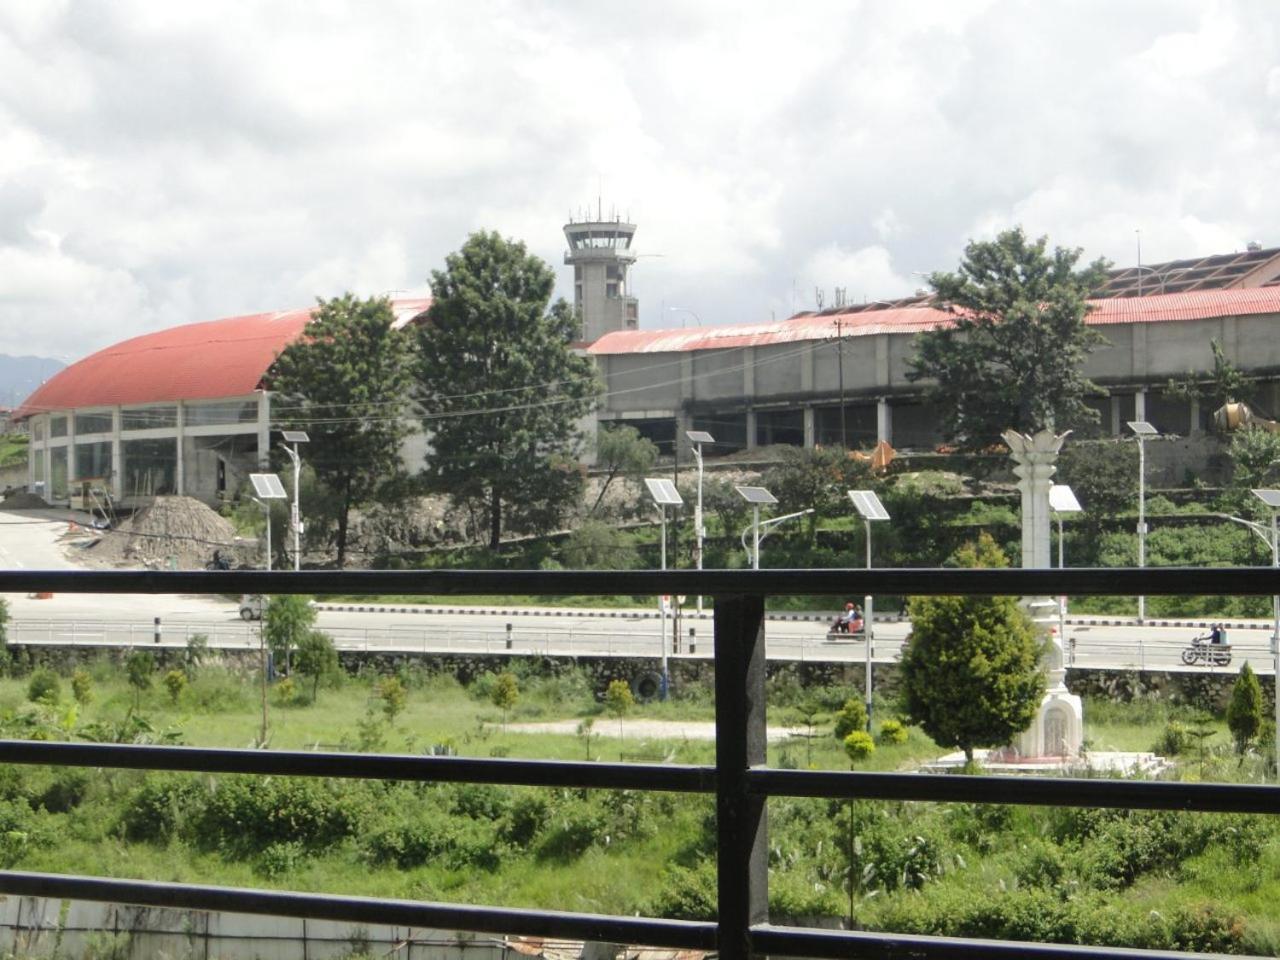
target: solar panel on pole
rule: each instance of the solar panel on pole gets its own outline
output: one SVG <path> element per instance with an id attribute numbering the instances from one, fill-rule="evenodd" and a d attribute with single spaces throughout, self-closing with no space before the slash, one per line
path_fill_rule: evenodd
<path id="1" fill-rule="evenodd" d="M 304 443 L 309 442 L 309 435 L 304 431 L 284 430 L 281 435 L 284 441 L 292 443 Z"/>
<path id="2" fill-rule="evenodd" d="M 262 499 L 287 499 L 287 494 L 277 474 L 250 474 L 250 480 L 258 497 Z"/>
<path id="3" fill-rule="evenodd" d="M 703 431 L 690 430 L 686 432 L 686 436 L 690 442 L 697 443 L 714 443 L 713 437 L 709 432 Z"/>
<path id="4" fill-rule="evenodd" d="M 1082 508 L 1074 493 L 1069 486 L 1061 484 L 1055 484 L 1050 487 L 1049 496 L 1050 506 L 1053 511 L 1060 513 L 1069 513 L 1082 512 Z"/>
<path id="5" fill-rule="evenodd" d="M 646 478 L 644 482 L 651 496 L 656 504 L 661 506 L 672 505 L 683 505 L 683 499 L 672 481 L 664 478 Z"/>
<path id="6" fill-rule="evenodd" d="M 735 490 L 749 503 L 757 506 L 762 505 L 775 504 L 779 501 L 765 488 L 756 486 L 745 486 L 735 485 Z"/>
<path id="7" fill-rule="evenodd" d="M 889 514 L 874 491 L 868 490 L 849 490 L 848 494 L 855 508 L 864 520 L 873 521 L 885 521 L 890 519 Z"/>

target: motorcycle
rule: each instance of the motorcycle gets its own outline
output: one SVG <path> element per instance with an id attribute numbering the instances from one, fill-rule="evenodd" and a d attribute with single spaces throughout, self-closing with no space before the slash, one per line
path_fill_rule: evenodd
<path id="1" fill-rule="evenodd" d="M 844 640 L 865 640 L 865 620 L 857 621 L 858 625 L 855 629 L 850 630 L 842 626 L 841 620 L 838 616 L 828 629 L 826 635 L 826 641 L 833 642 Z"/>
<path id="2" fill-rule="evenodd" d="M 1228 666 L 1231 662 L 1232 656 L 1229 644 L 1212 644 L 1210 635 L 1192 637 L 1191 645 L 1182 651 L 1181 656 L 1182 662 L 1187 665 L 1194 665 L 1200 663 L 1215 666 Z"/>

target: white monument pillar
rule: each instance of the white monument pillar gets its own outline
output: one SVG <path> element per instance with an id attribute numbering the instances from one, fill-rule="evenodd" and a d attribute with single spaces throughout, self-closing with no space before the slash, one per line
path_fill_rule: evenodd
<path id="1" fill-rule="evenodd" d="M 1058 435 L 1045 428 L 1032 436 L 1009 430 L 1002 435 L 1014 459 L 1022 510 L 1022 568 L 1050 569 L 1051 523 L 1049 493 L 1059 451 L 1069 432 Z M 1074 757 L 1079 754 L 1083 740 L 1082 700 L 1069 692 L 1065 685 L 1065 659 L 1061 639 L 1050 630 L 1044 665 L 1048 673 L 1048 689 L 1033 725 L 1017 738 L 1017 752 L 1024 757 Z M 1032 597 L 1033 611 L 1037 599 Z"/>

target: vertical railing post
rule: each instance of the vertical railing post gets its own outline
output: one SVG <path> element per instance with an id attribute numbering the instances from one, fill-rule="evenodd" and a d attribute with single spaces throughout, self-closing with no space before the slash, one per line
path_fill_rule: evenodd
<path id="1" fill-rule="evenodd" d="M 767 824 L 766 797 L 751 792 L 748 776 L 750 769 L 766 763 L 766 746 L 764 600 L 760 596 L 715 597 L 714 610 L 718 866 L 718 952 L 722 960 L 750 960 L 750 926 L 767 922 Z"/>

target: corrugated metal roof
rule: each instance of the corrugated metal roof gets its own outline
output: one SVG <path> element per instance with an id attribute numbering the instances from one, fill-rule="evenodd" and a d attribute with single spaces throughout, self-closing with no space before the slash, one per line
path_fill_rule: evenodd
<path id="1" fill-rule="evenodd" d="M 29 396 L 14 415 L 16 420 L 47 411 L 98 406 L 128 405 L 241 396 L 257 390 L 265 373 L 283 349 L 299 336 L 312 317 L 313 308 L 251 315 L 180 326 L 126 340 L 93 354 L 59 371 Z M 430 299 L 393 301 L 397 327 L 406 325 L 426 311 Z"/>
<path id="2" fill-rule="evenodd" d="M 829 339 L 838 336 L 867 336 L 879 334 L 911 334 L 951 323 L 950 314 L 934 307 L 923 305 L 877 309 L 859 308 L 846 313 L 800 314 L 783 321 L 701 328 L 613 332 L 600 338 L 588 348 L 592 355 L 611 355 L 711 350 Z M 1231 290 L 1215 290 L 1091 301 L 1094 309 L 1085 320 L 1091 326 L 1119 324 L 1172 322 L 1221 317 L 1280 313 L 1280 286 Z"/>

